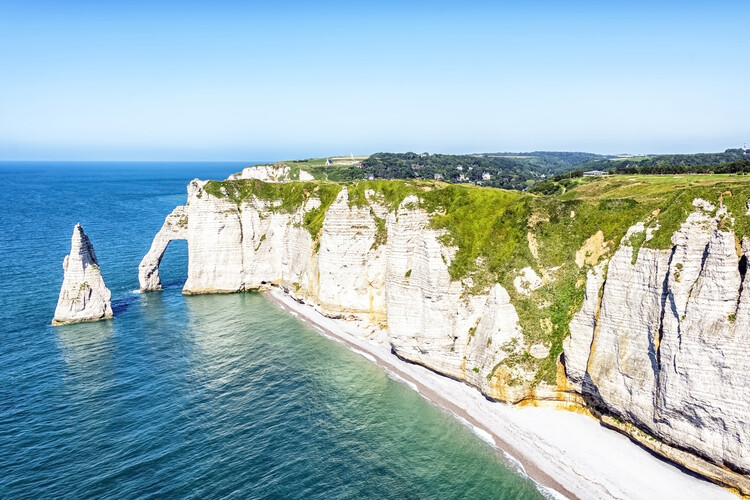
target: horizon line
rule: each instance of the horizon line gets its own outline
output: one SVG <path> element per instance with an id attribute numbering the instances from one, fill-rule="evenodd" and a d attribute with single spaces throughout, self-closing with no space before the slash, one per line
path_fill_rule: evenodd
<path id="1" fill-rule="evenodd" d="M 121 162 L 136 163 L 143 162 L 156 163 L 161 162 L 165 163 L 173 162 L 208 163 L 216 162 L 229 163 L 240 162 L 273 163 L 283 161 L 295 161 L 309 159 L 344 157 L 351 156 L 348 154 L 336 155 L 304 156 L 279 160 L 220 159 L 210 160 L 180 159 L 55 159 L 51 158 L 23 159 L 12 159 L 0 158 L 0 162 L 106 162 L 110 163 Z M 526 151 L 493 151 L 462 153 L 449 153 L 405 151 L 380 151 L 366 155 L 358 154 L 353 156 L 370 156 L 377 153 L 386 153 L 401 154 L 408 153 L 438 155 L 470 156 L 475 155 L 508 154 L 551 153 L 577 153 L 592 154 L 600 156 L 650 156 L 706 154 L 723 153 L 728 150 L 735 149 L 744 149 L 740 147 L 731 147 L 718 151 L 700 151 L 689 153 L 676 152 L 660 153 L 631 153 L 627 152 L 611 153 L 597 153 L 581 150 L 553 150 L 537 149 Z"/>

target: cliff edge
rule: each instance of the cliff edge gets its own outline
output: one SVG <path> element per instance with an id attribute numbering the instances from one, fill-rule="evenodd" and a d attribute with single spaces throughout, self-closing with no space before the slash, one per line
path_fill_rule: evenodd
<path id="1" fill-rule="evenodd" d="M 279 287 L 329 317 L 356 320 L 386 333 L 391 349 L 400 357 L 476 387 L 490 399 L 517 404 L 548 404 L 588 412 L 646 447 L 744 495 L 750 495 L 750 425 L 745 415 L 750 405 L 750 336 L 750 299 L 747 294 L 746 272 L 750 241 L 750 217 L 746 212 L 750 183 L 737 179 L 640 182 L 633 178 L 586 182 L 562 197 L 542 197 L 516 192 L 430 182 L 364 181 L 344 186 L 328 182 L 267 183 L 254 178 L 190 183 L 187 203 L 168 217 L 140 271 L 142 290 L 157 289 L 158 260 L 171 238 L 188 239 L 189 264 L 184 293 L 223 293 Z"/>

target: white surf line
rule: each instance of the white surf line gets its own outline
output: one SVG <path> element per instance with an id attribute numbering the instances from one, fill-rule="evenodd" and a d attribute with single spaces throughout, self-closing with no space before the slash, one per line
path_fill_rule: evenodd
<path id="1" fill-rule="evenodd" d="M 468 427 L 478 438 L 487 443 L 500 452 L 512 468 L 524 476 L 529 478 L 534 484 L 538 491 L 546 498 L 550 500 L 567 500 L 569 498 L 554 489 L 544 485 L 530 476 L 521 462 L 514 456 L 498 446 L 492 434 L 478 426 L 473 424 L 464 418 L 452 412 L 449 413 L 464 425 Z"/>
<path id="2" fill-rule="evenodd" d="M 554 498 L 573 499 L 578 498 L 548 474 L 534 464 L 533 460 L 529 460 L 536 471 L 570 495 L 569 497 L 549 486 L 544 485 L 528 474 L 520 461 L 496 443 L 492 433 L 479 427 L 480 423 L 476 421 L 476 425 L 454 412 L 448 405 L 452 405 L 460 409 L 458 405 L 448 399 L 447 395 L 440 395 L 436 388 L 426 385 L 425 388 L 436 395 L 438 399 L 433 399 L 428 395 L 421 392 L 417 383 L 409 381 L 405 377 L 413 377 L 402 371 L 404 377 L 396 374 L 399 369 L 396 363 L 402 362 L 396 355 L 390 354 L 393 359 L 384 358 L 379 352 L 376 358 L 372 356 L 364 356 L 389 373 L 395 375 L 427 401 L 468 425 L 475 434 L 503 453 L 513 464 L 517 464 L 517 472 L 529 478 L 536 486 L 544 488 L 555 493 Z M 273 301 L 278 305 L 298 318 L 302 315 L 310 319 L 310 324 L 318 330 L 325 337 L 343 344 L 352 351 L 365 355 L 355 347 L 366 341 L 352 334 L 336 332 L 330 329 L 320 326 L 315 319 L 311 318 L 308 314 L 321 314 L 308 306 L 286 303 L 292 299 L 280 293 L 274 296 L 273 290 L 268 293 L 273 297 Z M 495 434 L 495 436 L 502 441 L 504 447 L 514 448 Z M 298 313 L 293 309 L 307 307 L 309 310 Z M 467 412 L 466 416 L 474 420 L 474 417 Z M 489 438 L 491 442 L 484 439 Z"/>
<path id="3" fill-rule="evenodd" d="M 526 475 L 527 475 L 526 470 L 521 462 L 515 457 L 509 453 L 503 450 L 501 450 L 505 458 L 509 461 L 520 471 Z"/>
<path id="4" fill-rule="evenodd" d="M 360 355 L 365 358 L 374 363 L 377 364 L 377 361 L 375 357 L 367 353 L 355 348 L 351 347 L 350 346 L 350 350 L 355 353 Z"/>
<path id="5" fill-rule="evenodd" d="M 395 381 L 407 385 L 411 389 L 421 395 L 421 394 L 417 385 L 403 378 L 391 370 L 384 368 L 385 372 L 386 372 L 387 376 Z M 429 399 L 425 398 L 426 399 L 429 401 Z"/>
<path id="6" fill-rule="evenodd" d="M 321 335 L 326 338 L 335 342 L 343 345 L 347 347 L 347 348 L 351 348 L 350 347 L 347 343 L 340 339 L 334 336 L 329 335 L 324 332 L 321 332 Z"/>
<path id="7" fill-rule="evenodd" d="M 539 491 L 546 499 L 551 500 L 568 500 L 568 498 L 557 491 L 549 487 L 545 486 L 532 478 L 531 478 L 535 485 Z"/>
<path id="8" fill-rule="evenodd" d="M 495 440 L 489 432 L 471 423 L 464 418 L 455 414 L 451 414 L 464 425 L 470 429 L 473 433 L 483 441 L 489 444 L 494 448 L 498 448 Z M 522 472 L 526 475 L 525 469 L 518 463 Z M 511 456 L 504 452 L 507 456 Z M 518 460 L 512 459 L 516 462 Z"/>
<path id="9" fill-rule="evenodd" d="M 290 312 L 295 309 L 310 320 L 310 325 L 331 333 L 327 337 L 345 344 L 348 348 L 357 347 L 374 355 L 378 366 L 417 386 L 419 394 L 426 400 L 450 414 L 458 415 L 492 435 L 499 449 L 517 459 L 533 481 L 544 488 L 537 488 L 546 498 L 627 498 L 631 500 L 646 500 L 677 497 L 694 500 L 710 498 L 731 500 L 735 496 L 720 487 L 686 474 L 669 463 L 654 456 L 630 442 L 626 436 L 604 428 L 592 419 L 567 412 L 540 408 L 520 408 L 491 402 L 475 388 L 422 366 L 398 358 L 390 349 L 390 344 L 376 341 L 356 324 L 328 318 L 309 305 L 299 303 L 275 287 L 266 297 Z"/>

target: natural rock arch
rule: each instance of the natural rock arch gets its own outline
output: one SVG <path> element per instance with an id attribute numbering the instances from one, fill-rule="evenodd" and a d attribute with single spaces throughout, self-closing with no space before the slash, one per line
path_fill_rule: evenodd
<path id="1" fill-rule="evenodd" d="M 167 247 L 171 241 L 181 239 L 187 240 L 187 234 L 188 218 L 185 206 L 178 206 L 166 218 L 162 227 L 155 237 L 149 251 L 142 260 L 139 266 L 139 282 L 141 291 L 148 291 L 159 290 L 162 288 L 159 273 L 159 266 Z"/>

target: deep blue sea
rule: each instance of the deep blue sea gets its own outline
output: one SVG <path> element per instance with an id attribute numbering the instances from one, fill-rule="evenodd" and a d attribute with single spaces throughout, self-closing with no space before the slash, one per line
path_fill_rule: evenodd
<path id="1" fill-rule="evenodd" d="M 175 242 L 169 247 L 160 270 L 165 291 L 136 294 L 138 265 L 167 214 L 186 199 L 186 184 L 193 178 L 222 178 L 241 169 L 242 163 L 4 162 L 0 164 L 0 259 L 0 499 L 117 498 L 238 498 L 358 499 L 363 498 L 423 499 L 481 498 L 522 499 L 542 497 L 531 481 L 507 466 L 502 456 L 463 425 L 360 356 L 295 320 L 257 293 L 187 297 L 180 294 L 187 270 L 187 243 Z M 112 292 L 114 320 L 58 327 L 50 326 L 63 276 L 62 264 L 76 222 L 80 222 L 93 243 L 106 284 Z"/>

